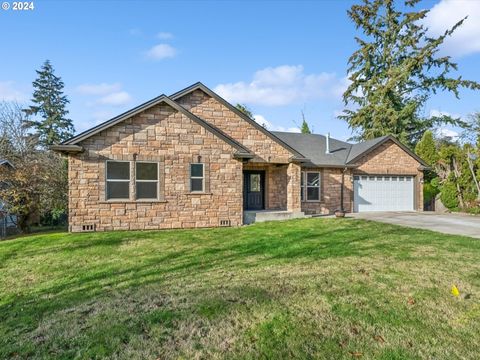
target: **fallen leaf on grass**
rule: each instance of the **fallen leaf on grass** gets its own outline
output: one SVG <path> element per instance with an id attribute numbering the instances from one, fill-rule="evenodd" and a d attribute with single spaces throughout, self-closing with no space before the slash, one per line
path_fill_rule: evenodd
<path id="1" fill-rule="evenodd" d="M 409 305 L 414 305 L 415 304 L 415 300 L 411 297 L 409 297 L 407 302 L 408 302 Z"/>
<path id="2" fill-rule="evenodd" d="M 364 355 L 360 352 L 350 352 L 350 353 L 353 357 L 358 358 L 362 357 Z"/>
<path id="3" fill-rule="evenodd" d="M 375 338 L 374 339 L 379 342 L 382 343 L 386 342 L 385 341 L 385 340 L 381 335 L 377 335 L 373 337 Z"/>
<path id="4" fill-rule="evenodd" d="M 366 275 L 367 276 L 369 276 L 369 273 L 366 269 L 362 268 L 358 270 L 358 272 Z"/>

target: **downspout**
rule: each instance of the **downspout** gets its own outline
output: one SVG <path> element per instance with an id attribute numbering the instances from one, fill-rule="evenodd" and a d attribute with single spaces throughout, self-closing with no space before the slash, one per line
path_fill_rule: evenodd
<path id="1" fill-rule="evenodd" d="M 344 191 L 345 177 L 345 173 L 347 170 L 347 168 L 344 168 L 342 172 L 341 185 L 341 193 L 340 210 L 341 212 L 345 212 L 344 207 Z"/>

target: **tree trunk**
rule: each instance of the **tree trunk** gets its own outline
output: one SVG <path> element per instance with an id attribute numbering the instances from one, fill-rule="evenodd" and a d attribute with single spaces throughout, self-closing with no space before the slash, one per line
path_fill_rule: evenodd
<path id="1" fill-rule="evenodd" d="M 467 161 L 474 181 L 476 186 L 477 192 L 477 201 L 480 201 L 480 185 L 478 180 L 477 180 L 473 165 L 473 164 L 470 157 L 471 155 L 469 151 L 467 153 Z"/>
<path id="2" fill-rule="evenodd" d="M 455 157 L 452 158 L 452 163 L 454 172 L 456 179 L 455 183 L 456 185 L 457 191 L 457 195 L 459 202 L 461 208 L 464 209 L 465 207 L 464 203 L 463 198 L 462 192 L 459 183 L 460 173 L 458 169 L 458 166 L 457 161 Z"/>

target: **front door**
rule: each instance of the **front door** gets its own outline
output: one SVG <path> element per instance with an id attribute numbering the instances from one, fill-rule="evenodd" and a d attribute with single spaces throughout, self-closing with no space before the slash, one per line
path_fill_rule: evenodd
<path id="1" fill-rule="evenodd" d="M 244 206 L 245 210 L 260 210 L 264 209 L 264 195 L 265 171 L 244 171 Z"/>

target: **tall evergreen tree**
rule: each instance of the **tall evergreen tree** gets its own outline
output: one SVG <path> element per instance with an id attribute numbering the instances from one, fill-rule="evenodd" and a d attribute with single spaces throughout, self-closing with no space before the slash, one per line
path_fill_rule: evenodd
<path id="1" fill-rule="evenodd" d="M 428 130 L 424 132 L 424 133 L 421 139 L 417 144 L 415 148 L 415 153 L 423 159 L 429 166 L 433 167 L 439 159 L 438 153 L 432 131 Z"/>
<path id="2" fill-rule="evenodd" d="M 306 134 L 311 134 L 311 131 L 309 126 L 305 118 L 304 112 L 302 110 L 302 118 L 301 133 Z"/>
<path id="3" fill-rule="evenodd" d="M 364 33 L 365 38 L 356 38 L 359 48 L 350 56 L 348 72 L 351 83 L 342 97 L 347 108 L 339 118 L 346 120 L 356 135 L 356 140 L 365 140 L 380 136 L 391 134 L 412 145 L 416 143 L 424 131 L 439 123 L 456 123 L 460 121 L 446 117 L 425 118 L 420 114 L 423 106 L 430 96 L 438 91 L 448 91 L 458 97 L 460 88 L 480 89 L 480 84 L 474 81 L 465 80 L 460 76 L 453 78 L 450 74 L 452 70 L 457 70 L 457 66 L 450 57 L 438 55 L 439 47 L 462 24 L 465 19 L 459 21 L 442 35 L 437 37 L 431 37 L 422 21 L 430 10 L 413 11 L 413 7 L 421 0 L 408 0 L 404 2 L 405 11 L 399 10 L 400 2 L 392 0 L 363 0 L 362 4 L 352 6 L 348 13 L 355 26 Z"/>
<path id="4" fill-rule="evenodd" d="M 54 69 L 49 60 L 46 60 L 41 69 L 36 71 L 38 75 L 37 79 L 33 83 L 34 91 L 32 100 L 33 105 L 23 111 L 32 118 L 27 122 L 27 126 L 33 129 L 39 137 L 39 141 L 42 146 L 47 146 L 60 143 L 73 135 L 74 131 L 72 120 L 67 117 L 68 113 L 66 106 L 69 102 L 63 92 L 64 84 L 60 77 L 54 75 Z M 35 117 L 40 116 L 40 118 Z"/>
<path id="5" fill-rule="evenodd" d="M 245 115 L 251 119 L 253 119 L 253 114 L 251 110 L 244 104 L 237 103 L 235 107 Z"/>

